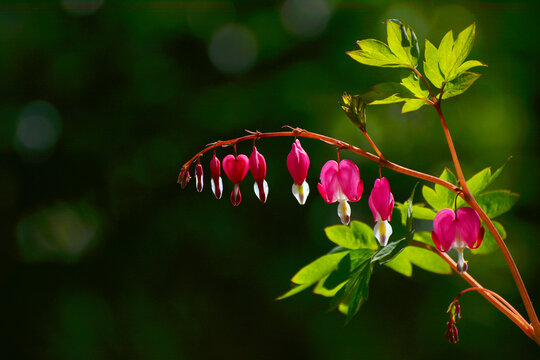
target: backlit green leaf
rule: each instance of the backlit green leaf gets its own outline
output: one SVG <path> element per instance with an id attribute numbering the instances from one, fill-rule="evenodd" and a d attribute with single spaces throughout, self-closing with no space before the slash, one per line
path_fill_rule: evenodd
<path id="1" fill-rule="evenodd" d="M 474 23 L 468 27 L 461 32 L 456 39 L 453 49 L 455 60 L 455 64 L 452 65 L 450 80 L 455 76 L 451 76 L 458 73 L 455 70 L 465 61 L 469 54 L 473 46 L 475 35 L 475 25 Z"/>
<path id="2" fill-rule="evenodd" d="M 410 27 L 407 27 L 397 20 L 387 20 L 387 40 L 390 50 L 404 63 L 414 67 L 417 65 L 419 52 L 418 47 L 418 42 L 416 36 Z"/>
<path id="3" fill-rule="evenodd" d="M 366 248 L 376 250 L 378 249 L 378 243 L 373 233 L 373 228 L 364 223 L 359 221 L 354 220 L 349 224 L 349 228 L 354 237 L 357 244 L 358 244 L 358 248 Z"/>
<path id="4" fill-rule="evenodd" d="M 351 276 L 365 261 L 370 260 L 373 255 L 376 251 L 369 249 L 359 249 L 351 252 L 346 256 L 342 258 L 337 267 L 336 271 L 332 272 L 324 282 L 324 286 L 327 288 L 334 288 L 347 281 Z"/>
<path id="5" fill-rule="evenodd" d="M 385 263 L 384 265 L 405 276 L 410 277 L 412 276 L 413 268 L 411 262 L 405 257 L 400 254 L 399 255 L 395 257 L 391 260 L 390 261 Z"/>
<path id="6" fill-rule="evenodd" d="M 409 65 L 398 58 L 390 49 L 387 44 L 374 39 L 360 40 L 357 43 L 361 50 L 356 50 L 347 52 L 348 55 L 355 60 L 363 64 L 372 66 L 383 67 L 409 67 Z"/>
<path id="7" fill-rule="evenodd" d="M 425 100 L 419 99 L 406 99 L 401 111 L 403 114 L 406 113 L 418 110 L 418 109 L 427 104 L 428 104 Z"/>
<path id="8" fill-rule="evenodd" d="M 327 297 L 331 297 L 335 296 L 338 291 L 344 286 L 346 282 L 344 282 L 333 288 L 330 288 L 326 287 L 325 282 L 329 275 L 327 275 L 327 276 L 317 282 L 317 283 L 313 290 L 313 293 L 316 294 Z"/>
<path id="9" fill-rule="evenodd" d="M 305 290 L 311 286 L 313 284 L 302 284 L 304 285 L 299 285 L 295 286 L 290 290 L 284 294 L 278 297 L 276 300 L 282 300 L 286 298 L 290 297 L 299 293 Z"/>
<path id="10" fill-rule="evenodd" d="M 444 80 L 439 68 L 439 58 L 437 48 L 430 42 L 427 39 L 425 42 L 425 51 L 424 72 L 427 77 L 431 82 L 435 86 L 440 89 L 442 87 Z"/>
<path id="11" fill-rule="evenodd" d="M 366 248 L 377 249 L 378 246 L 371 227 L 359 221 L 352 221 L 349 226 L 341 225 L 336 225 L 325 228 L 325 232 L 328 238 L 333 242 L 338 245 L 348 249 L 357 249 Z"/>
<path id="12" fill-rule="evenodd" d="M 416 98 L 422 99 L 426 99 L 429 97 L 429 93 L 427 90 L 423 89 L 418 78 L 415 74 L 412 73 L 406 77 L 402 78 L 401 82 L 401 86 L 402 85 L 408 89 Z"/>
<path id="13" fill-rule="evenodd" d="M 349 252 L 347 251 L 343 251 L 341 252 L 331 253 L 322 256 L 304 267 L 294 275 L 291 281 L 296 284 L 301 285 L 311 285 L 324 277 L 336 269 L 338 264 L 344 256 L 345 257 Z"/>
<path id="14" fill-rule="evenodd" d="M 409 259 L 411 263 L 427 271 L 428 271 L 440 274 L 451 274 L 452 270 L 450 266 L 437 254 L 429 250 L 412 246 L 408 246 L 399 256 L 404 256 Z"/>
<path id="15" fill-rule="evenodd" d="M 483 225 L 485 229 L 485 233 L 484 238 L 481 245 L 476 249 L 470 250 L 472 254 L 482 255 L 490 253 L 495 251 L 499 249 L 498 245 L 494 238 L 488 230 L 484 223 Z M 507 234 L 505 229 L 502 224 L 496 221 L 492 221 L 495 227 L 503 239 L 507 239 Z"/>
<path id="16" fill-rule="evenodd" d="M 428 204 L 436 210 L 439 211 L 445 208 L 453 208 L 456 195 L 454 192 L 441 185 L 436 184 L 433 190 L 427 186 L 423 186 L 422 191 L 424 198 Z M 452 184 L 457 184 L 457 179 L 455 175 L 446 167 L 440 177 L 440 178 Z"/>
<path id="17" fill-rule="evenodd" d="M 383 83 L 376 85 L 368 92 L 360 96 L 370 105 L 385 104 L 400 102 L 408 99 L 416 99 L 415 95 L 411 91 L 401 84 L 389 82 L 387 83 Z"/>
<path id="18" fill-rule="evenodd" d="M 453 50 L 454 43 L 453 36 L 453 32 L 451 29 L 443 38 L 438 49 L 439 67 L 446 80 L 450 74 L 452 67 L 455 63 L 455 56 Z"/>
<path id="19" fill-rule="evenodd" d="M 519 198 L 519 194 L 513 193 L 507 190 L 497 190 L 483 193 L 476 197 L 477 202 L 486 213 L 490 219 L 494 218 L 510 210 L 512 206 L 516 203 Z"/>
<path id="20" fill-rule="evenodd" d="M 466 71 L 472 68 L 481 66 L 486 67 L 487 67 L 487 65 L 477 60 L 470 60 L 465 62 L 458 67 L 457 68 L 455 76 L 457 76 Z"/>
<path id="21" fill-rule="evenodd" d="M 445 99 L 459 95 L 468 90 L 477 79 L 482 76 L 479 74 L 468 72 L 464 72 L 453 80 L 447 83 L 443 93 L 442 99 Z"/>

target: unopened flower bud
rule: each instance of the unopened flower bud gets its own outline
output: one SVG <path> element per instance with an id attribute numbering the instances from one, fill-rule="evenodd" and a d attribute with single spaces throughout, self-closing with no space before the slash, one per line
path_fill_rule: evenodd
<path id="1" fill-rule="evenodd" d="M 447 325 L 447 331 L 445 332 L 445 336 L 446 340 L 454 344 L 458 342 L 459 340 L 458 330 L 454 322 L 450 320 L 446 323 Z"/>
<path id="2" fill-rule="evenodd" d="M 366 104 L 359 95 L 350 95 L 344 92 L 342 96 L 342 100 L 339 104 L 345 112 L 347 116 L 352 122 L 364 132 L 366 131 L 366 116 L 365 112 L 366 108 Z"/>
<path id="3" fill-rule="evenodd" d="M 214 152 L 213 158 L 210 163 L 210 168 L 212 180 L 211 181 L 211 187 L 214 194 L 217 199 L 220 199 L 222 196 L 223 188 L 223 184 L 222 179 L 220 175 L 221 171 L 221 164 Z"/>
<path id="4" fill-rule="evenodd" d="M 253 151 L 250 157 L 249 162 L 249 167 L 255 181 L 254 186 L 254 191 L 260 201 L 264 204 L 267 198 L 269 189 L 267 183 L 265 179 L 267 170 L 266 163 L 264 156 L 258 152 L 256 147 L 254 145 Z"/>
<path id="5" fill-rule="evenodd" d="M 291 150 L 287 157 L 287 167 L 293 179 L 292 192 L 299 204 L 304 205 L 309 194 L 309 186 L 306 180 L 310 162 L 309 157 L 306 152 L 302 147 L 300 142 L 297 138 L 292 146 Z"/>
<path id="6" fill-rule="evenodd" d="M 201 164 L 199 162 L 196 166 L 195 171 L 196 184 L 196 188 L 198 192 L 202 192 L 204 183 L 203 182 L 203 168 Z"/>

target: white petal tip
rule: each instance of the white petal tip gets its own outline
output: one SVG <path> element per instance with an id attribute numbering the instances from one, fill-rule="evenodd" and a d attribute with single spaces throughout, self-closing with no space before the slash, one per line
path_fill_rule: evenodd
<path id="1" fill-rule="evenodd" d="M 388 240 L 392 234 L 392 228 L 388 221 L 387 220 L 381 221 L 383 220 L 378 220 L 380 221 L 377 221 L 373 229 L 375 237 L 381 246 L 386 246 L 388 242 Z"/>
<path id="2" fill-rule="evenodd" d="M 292 187 L 292 192 L 295 197 L 300 205 L 304 205 L 305 204 L 310 191 L 308 183 L 305 181 L 300 185 L 293 184 Z"/>
<path id="3" fill-rule="evenodd" d="M 351 209 L 350 206 L 347 201 L 341 201 L 339 202 L 338 203 L 338 215 L 341 220 L 342 224 L 347 225 L 349 224 L 350 220 Z"/>

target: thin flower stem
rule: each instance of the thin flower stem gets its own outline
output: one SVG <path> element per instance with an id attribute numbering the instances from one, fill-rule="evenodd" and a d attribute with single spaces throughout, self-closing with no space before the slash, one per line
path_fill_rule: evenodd
<path id="1" fill-rule="evenodd" d="M 534 329 L 512 306 L 505 301 L 503 302 L 497 297 L 490 293 L 492 291 L 478 291 L 484 297 L 500 311 L 519 327 L 527 336 L 536 341 L 534 337 Z M 459 275 L 472 286 L 479 289 L 486 289 L 467 272 L 461 273 L 457 270 L 456 262 L 448 255 L 439 251 L 431 245 L 413 240 L 410 245 L 431 251 L 440 256 L 443 260 L 449 264 L 453 271 Z"/>
<path id="2" fill-rule="evenodd" d="M 437 110 L 446 139 L 458 177 L 461 186 L 463 190 L 463 198 L 479 215 L 496 241 L 507 263 L 515 283 L 517 287 L 534 330 L 535 340 L 540 346 L 540 323 L 518 269 L 512 256 L 504 241 L 491 220 L 477 202 L 468 188 L 466 182 L 452 139 L 439 103 L 433 106 Z"/>
<path id="3" fill-rule="evenodd" d="M 221 140 L 210 144 L 204 149 L 195 155 L 187 162 L 182 167 L 182 171 L 187 170 L 193 161 L 207 152 L 218 147 L 236 146 L 238 143 L 249 140 L 254 139 L 276 137 L 301 137 L 315 139 L 337 147 L 342 150 L 347 150 L 362 156 L 381 165 L 389 169 L 406 175 L 443 186 L 456 193 L 461 192 L 458 187 L 446 181 L 434 176 L 398 165 L 389 161 L 384 158 L 365 151 L 357 147 L 336 139 L 323 135 L 315 133 L 299 128 L 296 128 L 291 131 L 281 132 L 269 132 L 267 133 L 257 132 L 241 137 L 223 141 Z"/>
<path id="4" fill-rule="evenodd" d="M 380 158 L 384 159 L 384 156 L 383 156 L 381 151 L 378 148 L 370 137 L 367 131 L 362 131 L 365 136 L 371 145 L 373 149 L 377 154 Z"/>
<path id="5" fill-rule="evenodd" d="M 522 317 L 516 309 L 510 304 L 500 295 L 493 291 L 482 287 L 471 287 L 461 291 L 454 299 L 453 302 L 456 302 L 460 297 L 466 293 L 474 291 L 481 292 L 479 293 L 485 292 L 494 296 L 495 297 L 517 316 Z"/>

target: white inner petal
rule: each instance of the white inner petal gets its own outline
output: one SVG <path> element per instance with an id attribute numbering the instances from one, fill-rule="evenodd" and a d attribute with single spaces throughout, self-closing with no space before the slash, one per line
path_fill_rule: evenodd
<path id="1" fill-rule="evenodd" d="M 378 220 L 375 225 L 373 229 L 374 233 L 374 235 L 381 246 L 386 246 L 387 243 L 392 233 L 392 228 L 388 221 L 387 220 L 383 221 L 382 220 Z"/>
<path id="2" fill-rule="evenodd" d="M 339 201 L 338 206 L 338 216 L 340 217 L 342 224 L 347 225 L 349 224 L 350 220 L 351 209 L 350 206 L 347 201 Z"/>
<path id="3" fill-rule="evenodd" d="M 292 187 L 292 192 L 295 197 L 299 203 L 300 205 L 304 205 L 306 201 L 310 191 L 308 183 L 305 181 L 300 185 L 293 184 Z"/>
<path id="4" fill-rule="evenodd" d="M 265 196 L 263 203 L 267 201 L 269 189 L 268 184 L 266 180 L 263 180 L 263 189 Z M 257 197 L 262 201 L 261 199 L 261 195 L 259 191 L 259 187 L 257 183 L 255 181 L 254 186 L 254 191 Z"/>
<path id="5" fill-rule="evenodd" d="M 223 184 L 222 179 L 223 178 L 219 177 L 219 185 L 218 183 L 219 192 L 220 193 L 216 194 L 216 190 L 215 181 L 213 178 L 211 182 L 211 187 L 213 192 L 217 199 L 219 199 L 222 197 L 223 189 Z"/>

